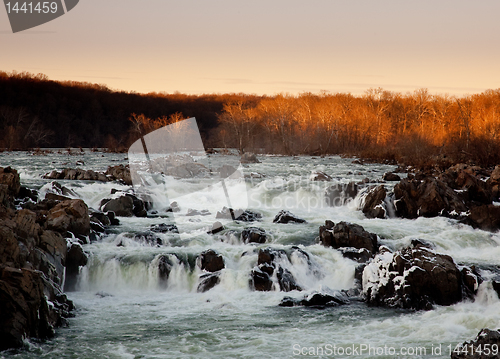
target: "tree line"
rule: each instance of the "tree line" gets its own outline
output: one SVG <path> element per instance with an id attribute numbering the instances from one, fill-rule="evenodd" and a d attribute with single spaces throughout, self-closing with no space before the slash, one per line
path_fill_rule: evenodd
<path id="1" fill-rule="evenodd" d="M 380 88 L 367 90 L 363 95 L 357 96 L 347 93 L 327 93 L 313 94 L 261 96 L 242 94 L 216 94 L 196 95 L 156 93 L 143 94 L 113 91 L 104 85 L 72 81 L 60 82 L 52 81 L 42 74 L 0 72 L 0 148 L 11 150 L 44 147 L 105 147 L 111 150 L 125 150 L 143 133 L 184 118 L 196 117 L 206 147 L 236 148 L 241 152 L 252 152 L 297 155 L 301 154 L 318 155 L 338 154 L 355 155 L 376 160 L 388 160 L 423 166 L 427 163 L 452 163 L 470 161 L 482 165 L 500 164 L 500 89 L 460 97 L 432 94 L 425 88 L 409 93 L 390 92 Z"/>

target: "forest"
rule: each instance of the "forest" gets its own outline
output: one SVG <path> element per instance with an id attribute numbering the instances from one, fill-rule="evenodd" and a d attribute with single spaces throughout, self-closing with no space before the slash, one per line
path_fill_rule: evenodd
<path id="1" fill-rule="evenodd" d="M 460 97 L 431 94 L 426 88 L 404 93 L 387 91 L 381 88 L 369 89 L 362 95 L 323 92 L 318 94 L 304 93 L 298 95 L 280 94 L 272 96 L 262 96 L 243 94 L 216 94 L 196 95 L 157 93 L 143 94 L 113 91 L 103 85 L 78 82 L 55 82 L 40 74 L 0 72 L 0 149 L 11 150 L 50 147 L 105 147 L 112 151 L 123 151 L 138 138 L 141 131 L 146 132 L 184 118 L 196 117 L 205 146 L 217 148 L 236 148 L 241 152 L 269 153 L 291 155 L 324 155 L 335 154 L 356 156 L 377 161 L 390 161 L 423 167 L 430 164 L 446 166 L 459 162 L 468 162 L 485 166 L 500 164 L 500 89 Z"/>

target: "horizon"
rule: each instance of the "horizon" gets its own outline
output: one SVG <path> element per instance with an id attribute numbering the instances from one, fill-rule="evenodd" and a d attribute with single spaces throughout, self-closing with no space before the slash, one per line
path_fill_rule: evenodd
<path id="1" fill-rule="evenodd" d="M 144 94 L 155 93 L 211 94 L 238 93 L 273 96 L 282 93 L 290 94 L 331 92 L 360 95 L 370 88 L 382 88 L 387 91 L 405 93 L 425 88 L 432 94 L 462 96 L 500 88 L 500 49 L 494 45 L 500 41 L 500 25 L 495 17 L 500 9 L 500 3 L 493 1 L 470 3 L 465 1 L 421 2 L 417 4 L 402 3 L 394 0 L 343 2 L 316 2 L 312 4 L 297 0 L 291 1 L 236 3 L 225 0 L 175 3 L 152 0 L 146 5 L 128 1 L 110 0 L 104 3 L 88 0 L 78 4 L 71 12 L 38 27 L 12 34 L 5 10 L 0 12 L 0 36 L 4 53 L 0 66 L 5 71 L 44 73 L 53 81 L 73 81 L 103 84 L 114 91 L 134 92 Z"/>

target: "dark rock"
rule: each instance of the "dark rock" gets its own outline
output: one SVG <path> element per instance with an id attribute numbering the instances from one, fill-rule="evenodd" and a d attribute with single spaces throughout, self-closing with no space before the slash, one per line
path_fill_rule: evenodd
<path id="1" fill-rule="evenodd" d="M 241 238 L 244 243 L 259 243 L 261 244 L 266 242 L 267 238 L 267 236 L 265 230 L 260 228 L 254 227 L 249 227 L 247 228 L 246 228 L 242 231 Z"/>
<path id="2" fill-rule="evenodd" d="M 378 248 L 377 235 L 369 232 L 365 231 L 363 227 L 357 224 L 353 224 L 344 222 L 340 222 L 331 229 L 328 229 L 327 226 L 321 226 L 319 230 L 319 236 L 321 243 L 325 246 L 337 249 L 343 247 L 351 247 L 359 249 L 366 248 L 371 253 L 375 253 Z"/>
<path id="3" fill-rule="evenodd" d="M 29 199 L 36 203 L 38 199 L 38 191 L 29 188 L 25 186 L 20 186 L 20 190 L 17 197 L 19 198 L 26 199 L 30 198 Z"/>
<path id="4" fill-rule="evenodd" d="M 391 172 L 388 172 L 383 175 L 383 180 L 388 181 L 399 181 L 401 180 L 400 176 Z"/>
<path id="5" fill-rule="evenodd" d="M 160 287 L 166 288 L 169 277 L 172 269 L 174 265 L 173 255 L 161 255 L 158 259 L 158 271 L 159 281 Z"/>
<path id="6" fill-rule="evenodd" d="M 214 272 L 222 270 L 225 266 L 223 257 L 212 249 L 205 251 L 200 254 L 197 261 L 200 268 L 209 272 Z"/>
<path id="7" fill-rule="evenodd" d="M 134 202 L 132 197 L 125 195 L 115 199 L 104 199 L 101 203 L 101 210 L 105 212 L 112 211 L 118 216 L 128 217 L 132 217 L 134 214 Z"/>
<path id="8" fill-rule="evenodd" d="M 234 210 L 231 208 L 223 207 L 222 211 L 218 211 L 216 215 L 216 219 L 233 219 L 233 215 L 235 220 L 246 222 L 258 221 L 261 220 L 262 216 L 260 213 L 254 212 L 247 210 L 242 210 L 240 209 Z"/>
<path id="9" fill-rule="evenodd" d="M 111 221 L 108 215 L 102 212 L 92 211 L 90 217 L 90 221 L 93 221 L 100 224 L 105 227 L 111 225 Z"/>
<path id="10" fill-rule="evenodd" d="M 224 227 L 221 222 L 217 221 L 212 225 L 212 227 L 208 232 L 208 234 L 215 234 L 220 232 L 224 230 Z"/>
<path id="11" fill-rule="evenodd" d="M 268 273 L 264 272 L 259 268 L 254 268 L 251 273 L 251 284 L 254 290 L 257 291 L 271 291 L 273 286 L 273 282 L 271 278 Z"/>
<path id="12" fill-rule="evenodd" d="M 115 213 L 112 211 L 108 211 L 107 213 L 106 211 L 106 216 L 109 218 L 111 225 L 119 225 L 120 223 L 119 218 L 118 220 L 115 216 Z"/>
<path id="13" fill-rule="evenodd" d="M 492 199 L 496 200 L 500 200 L 500 164 L 499 166 L 498 164 L 492 172 L 489 179 L 486 182 L 489 187 L 490 185 L 492 195 Z"/>
<path id="14" fill-rule="evenodd" d="M 281 210 L 275 217 L 273 220 L 273 223 L 279 223 L 283 224 L 294 223 L 305 223 L 307 222 L 303 219 L 299 218 L 290 212 L 289 211 Z"/>
<path id="15" fill-rule="evenodd" d="M 364 248 L 359 249 L 347 247 L 337 249 L 342 253 L 343 257 L 350 259 L 359 263 L 364 263 L 370 260 L 371 259 L 373 254 L 368 249 Z"/>
<path id="16" fill-rule="evenodd" d="M 471 208 L 470 213 L 462 222 L 466 224 L 470 225 L 475 228 L 479 228 L 483 230 L 492 231 L 496 231 L 500 229 L 500 206 L 496 206 L 492 204 L 487 205 L 477 206 Z"/>
<path id="17" fill-rule="evenodd" d="M 322 292 L 314 292 L 306 296 L 300 300 L 294 299 L 290 297 L 284 297 L 278 306 L 288 307 L 299 306 L 303 306 L 322 309 L 329 307 L 336 307 L 342 305 L 348 304 L 350 301 L 346 294 L 340 291 L 329 291 L 324 293 Z"/>
<path id="18" fill-rule="evenodd" d="M 61 202 L 51 209 L 49 211 L 47 215 L 47 227 L 61 233 L 69 231 L 75 234 L 88 235 L 90 232 L 90 219 L 87 206 L 84 201 L 78 199 L 74 199 Z"/>
<path id="19" fill-rule="evenodd" d="M 211 289 L 220 283 L 220 272 L 215 272 L 217 273 L 210 273 L 202 274 L 200 277 L 200 282 L 197 288 L 197 292 L 202 293 L 200 292 L 205 292 Z"/>
<path id="20" fill-rule="evenodd" d="M 364 200 L 362 211 L 367 218 L 387 218 L 387 212 L 385 202 L 387 192 L 384 186 L 380 185 L 381 186 L 372 186 L 367 189 L 368 192 Z"/>
<path id="21" fill-rule="evenodd" d="M 315 181 L 331 181 L 332 179 L 332 177 L 325 173 L 321 171 L 314 171 L 311 173 L 310 180 Z"/>
<path id="22" fill-rule="evenodd" d="M 66 259 L 66 272 L 65 291 L 72 291 L 76 289 L 80 267 L 86 265 L 88 260 L 87 256 L 80 244 L 72 243 L 68 249 Z"/>
<path id="23" fill-rule="evenodd" d="M 152 232 L 159 233 L 179 233 L 177 226 L 173 224 L 160 223 L 160 224 L 155 225 L 151 225 L 150 229 Z"/>
<path id="24" fill-rule="evenodd" d="M 242 154 L 240 161 L 242 164 L 255 163 L 260 163 L 260 162 L 255 154 L 249 152 Z"/>
<path id="25" fill-rule="evenodd" d="M 494 289 L 497 294 L 500 300 L 500 281 L 493 280 L 491 283 L 492 283 L 492 288 Z"/>
<path id="26" fill-rule="evenodd" d="M 355 182 L 351 182 L 347 184 L 343 183 L 338 183 L 334 185 L 328 187 L 325 192 L 325 200 L 328 206 L 342 206 L 350 201 L 355 198 L 359 190 L 358 186 Z"/>
<path id="27" fill-rule="evenodd" d="M 433 304 L 444 305 L 450 305 L 462 300 L 464 287 L 462 274 L 451 257 L 446 255 L 436 253 L 426 248 L 419 247 L 415 248 L 408 248 L 392 253 L 385 251 L 377 255 L 371 263 L 366 266 L 363 272 L 363 291 L 369 304 L 412 309 L 431 309 Z"/>
<path id="28" fill-rule="evenodd" d="M 500 358 L 499 350 L 500 346 L 500 330 L 492 330 L 484 328 L 479 332 L 474 340 L 465 342 L 452 350 L 451 359 L 485 359 Z"/>

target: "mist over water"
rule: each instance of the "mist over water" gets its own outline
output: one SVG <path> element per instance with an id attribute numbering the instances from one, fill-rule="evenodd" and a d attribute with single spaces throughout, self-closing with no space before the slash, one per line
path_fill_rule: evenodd
<path id="1" fill-rule="evenodd" d="M 327 220 L 353 222 L 378 235 L 381 243 L 393 249 L 405 248 L 415 237 L 433 243 L 437 252 L 448 254 L 459 264 L 475 264 L 485 267 L 500 264 L 500 234 L 476 230 L 447 218 L 389 219 L 367 219 L 358 208 L 362 195 L 343 206 L 329 208 L 324 201 L 325 188 L 333 184 L 368 179 L 374 183 L 395 167 L 381 164 L 353 164 L 351 159 L 336 157 L 300 157 L 258 156 L 262 163 L 245 165 L 242 169 L 246 178 L 225 180 L 234 209 L 244 207 L 262 214 L 262 221 L 249 223 L 220 220 L 227 229 L 214 235 L 205 233 L 213 223 L 215 213 L 223 208 L 212 206 L 214 196 L 221 196 L 221 188 L 190 180 L 189 186 L 198 186 L 197 193 L 186 193 L 183 181 L 167 182 L 170 192 L 180 194 L 183 204 L 179 213 L 165 212 L 172 200 L 161 187 L 153 188 L 155 217 L 120 217 L 120 226 L 114 227 L 98 241 L 83 247 L 90 257 L 80 276 L 77 291 L 68 293 L 78 309 L 66 328 L 59 328 L 54 339 L 43 343 L 29 342 L 27 350 L 0 354 L 5 358 L 294 358 L 294 347 L 359 346 L 426 347 L 427 353 L 407 357 L 434 358 L 449 358 L 447 347 L 474 338 L 481 328 L 500 328 L 500 301 L 488 282 L 482 283 L 475 299 L 444 307 L 418 312 L 374 307 L 355 301 L 348 305 L 321 310 L 301 307 L 285 308 L 277 306 L 285 295 L 298 299 L 315 290 L 346 290 L 355 286 L 354 273 L 357 263 L 342 256 L 340 252 L 317 243 L 318 229 Z M 44 197 L 50 181 L 42 179 L 42 175 L 54 169 L 80 168 L 104 171 L 110 165 L 129 163 L 126 154 L 85 153 L 80 155 L 54 154 L 35 156 L 25 152 L 0 153 L 0 166 L 11 166 L 19 171 L 22 184 L 40 190 L 40 198 Z M 279 263 L 291 272 L 304 291 L 280 292 L 277 284 L 272 292 L 254 292 L 249 287 L 250 272 L 257 263 L 258 248 L 282 249 L 292 254 Z M 109 198 L 112 189 L 126 190 L 131 187 L 112 182 L 74 181 L 57 181 L 72 190 L 92 208 L 97 209 L 102 199 Z M 204 293 L 198 293 L 199 277 L 203 272 L 196 264 L 196 257 L 209 248 L 221 254 L 226 262 L 218 285 Z M 160 233 L 162 246 L 138 239 L 138 234 L 147 232 L 153 224 L 175 223 L 190 234 Z M 268 233 L 267 244 L 244 244 L 240 238 L 241 231 L 248 226 L 260 227 Z M 308 222 L 301 224 L 275 224 L 272 219 L 283 208 Z M 160 280 L 160 256 L 167 256 L 173 265 L 167 281 Z M 210 165 L 215 168 L 228 159 L 237 163 L 238 156 L 212 155 Z M 310 181 L 312 171 L 323 171 L 334 179 L 330 182 Z M 185 216 L 188 208 L 209 211 L 211 216 Z M 310 266 L 296 250 L 291 251 L 294 245 L 309 254 Z M 442 345 L 442 355 L 431 354 L 431 348 Z M 361 355 L 357 357 L 394 358 L 387 355 Z M 244 187 L 248 196 L 237 199 Z"/>

